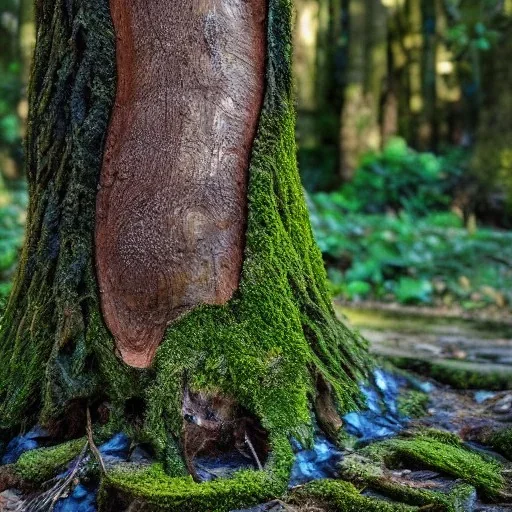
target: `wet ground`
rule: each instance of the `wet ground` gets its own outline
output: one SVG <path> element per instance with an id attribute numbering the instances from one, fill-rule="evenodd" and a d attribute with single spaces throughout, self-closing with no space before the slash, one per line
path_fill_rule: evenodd
<path id="1" fill-rule="evenodd" d="M 368 403 L 365 410 L 346 414 L 343 419 L 347 438 L 346 449 L 340 450 L 318 430 L 312 447 L 305 447 L 293 440 L 296 458 L 289 484 L 291 489 L 313 480 L 325 478 L 339 478 L 342 460 L 352 457 L 356 448 L 420 427 L 432 427 L 457 434 L 470 448 L 503 463 L 512 476 L 511 453 L 507 458 L 482 443 L 482 432 L 512 426 L 512 391 L 483 389 L 457 390 L 428 378 L 390 371 L 384 364 L 383 368 L 377 369 L 369 382 L 360 387 Z M 512 375 L 512 326 L 496 324 L 439 319 L 415 315 L 406 317 L 360 310 L 344 310 L 349 319 L 372 343 L 372 351 L 381 356 L 417 361 L 455 362 L 473 366 L 476 372 L 501 372 Z M 86 457 L 79 461 L 73 461 L 59 477 L 61 483 L 73 476 L 73 482 L 56 502 L 54 510 L 60 512 L 95 512 L 97 486 L 87 480 L 81 481 L 78 466 L 85 467 L 88 461 Z M 426 468 L 406 467 L 399 470 L 388 470 L 388 477 L 401 484 L 421 488 L 437 489 L 448 494 L 458 482 L 454 477 Z M 195 460 L 198 475 L 205 481 L 229 476 L 240 468 L 256 468 L 255 461 L 243 453 L 234 451 L 220 457 Z M 140 447 L 131 450 L 130 440 L 122 434 L 118 434 L 98 448 L 107 467 L 119 463 L 148 464 L 152 462 L 150 454 Z M 48 433 L 36 427 L 26 434 L 12 440 L 2 454 L 1 464 L 14 463 L 22 453 L 48 443 Z M 418 418 L 410 418 L 400 408 L 400 397 L 407 393 L 419 391 L 428 394 L 427 410 Z M 460 512 L 512 512 L 512 503 L 484 504 L 476 493 L 459 506 Z M 14 488 L 0 493 L 0 510 L 31 510 L 19 507 L 23 500 L 28 500 Z M 274 501 L 246 511 L 255 512 L 289 510 L 302 510 L 288 507 L 278 501 Z M 363 492 L 368 496 L 386 498 L 370 487 Z"/>
<path id="2" fill-rule="evenodd" d="M 374 354 L 389 357 L 397 357 L 433 361 L 448 361 L 466 363 L 469 367 L 485 371 L 500 371 L 512 373 L 512 324 L 493 321 L 475 320 L 465 320 L 457 318 L 434 317 L 427 310 L 423 313 L 418 308 L 407 314 L 402 310 L 394 311 L 389 309 L 373 310 L 360 307 L 349 308 L 339 306 L 338 311 L 347 317 L 350 323 L 361 331 L 364 336 L 371 342 L 371 349 Z"/>

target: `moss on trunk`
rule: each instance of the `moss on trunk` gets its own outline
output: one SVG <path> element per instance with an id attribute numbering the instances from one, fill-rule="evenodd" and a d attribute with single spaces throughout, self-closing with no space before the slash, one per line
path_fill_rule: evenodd
<path id="1" fill-rule="evenodd" d="M 128 367 L 115 354 L 113 339 L 102 321 L 93 258 L 93 233 L 96 193 L 106 131 L 115 91 L 115 39 L 107 0 L 39 1 L 37 15 L 38 29 L 34 71 L 31 86 L 27 149 L 30 198 L 27 233 L 22 260 L 0 332 L 0 428 L 11 430 L 23 423 L 39 421 L 53 425 L 70 407 L 85 419 L 84 409 L 107 401 L 110 410 L 108 430 L 124 429 L 139 440 L 149 441 L 171 475 L 183 472 L 179 447 L 183 426 L 182 403 L 184 389 L 231 397 L 257 418 L 272 439 L 310 438 L 317 382 L 322 382 L 341 412 L 355 407 L 358 397 L 357 382 L 363 377 L 368 363 L 365 342 L 336 319 L 329 297 L 321 255 L 313 238 L 296 165 L 291 68 L 291 0 L 269 0 L 266 93 L 249 169 L 248 218 L 244 263 L 239 291 L 226 306 L 200 306 L 170 327 L 150 369 L 138 370 Z M 131 422 L 126 410 L 136 400 L 140 421 Z"/>

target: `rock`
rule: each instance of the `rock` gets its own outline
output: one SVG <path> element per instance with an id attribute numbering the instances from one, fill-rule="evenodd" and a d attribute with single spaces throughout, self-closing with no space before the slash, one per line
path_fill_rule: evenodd
<path id="1" fill-rule="evenodd" d="M 511 412 L 512 412 L 512 393 L 506 395 L 495 403 L 493 407 L 493 411 L 497 414 L 507 414 Z"/>
<path id="2" fill-rule="evenodd" d="M 105 443 L 99 446 L 99 451 L 101 454 L 104 462 L 107 466 L 121 462 L 124 462 L 128 460 L 131 441 L 124 433 L 118 433 Z"/>
<path id="3" fill-rule="evenodd" d="M 281 502 L 277 501 L 272 501 L 265 504 L 262 504 L 252 508 L 248 509 L 243 509 L 233 510 L 230 512 L 278 512 L 285 511 L 286 509 Z"/>
<path id="4" fill-rule="evenodd" d="M 10 489 L 0 493 L 0 511 L 5 512 L 16 512 L 22 510 L 23 501 L 21 493 L 14 489 Z"/>
<path id="5" fill-rule="evenodd" d="M 474 398 L 477 403 L 480 404 L 496 396 L 496 394 L 497 393 L 489 391 L 481 390 L 480 391 L 476 391 L 474 394 Z"/>

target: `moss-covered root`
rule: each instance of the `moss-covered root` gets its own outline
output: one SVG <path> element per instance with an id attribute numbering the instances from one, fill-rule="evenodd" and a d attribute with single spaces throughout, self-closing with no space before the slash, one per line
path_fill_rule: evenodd
<path id="1" fill-rule="evenodd" d="M 137 468 L 121 465 L 107 472 L 101 483 L 99 495 L 99 507 L 101 512 L 117 512 L 135 504 L 138 511 L 195 512 L 201 511 L 222 512 L 254 505 L 270 500 L 285 493 L 293 461 L 293 455 L 289 441 L 283 437 L 272 441 L 272 452 L 263 471 L 241 470 L 230 479 L 220 479 L 197 484 L 190 476 L 180 477 L 169 477 L 158 462 L 148 467 Z"/>
<path id="2" fill-rule="evenodd" d="M 43 483 L 51 479 L 64 469 L 68 463 L 77 457 L 86 446 L 86 442 L 85 437 L 60 444 L 52 447 L 35 449 L 22 454 L 16 463 L 7 465 L 0 467 L 0 492 L 9 488 L 36 489 Z"/>
<path id="3" fill-rule="evenodd" d="M 512 388 L 512 370 L 504 365 L 491 365 L 487 366 L 465 361 L 441 360 L 432 361 L 428 360 L 405 357 L 389 357 L 388 360 L 397 367 L 416 372 L 450 386 L 456 389 L 483 389 L 495 391 L 507 390 Z"/>
<path id="4" fill-rule="evenodd" d="M 505 457 L 512 461 L 512 427 L 498 428 L 488 428 L 477 429 L 469 434 L 468 439 L 479 442 L 488 446 Z"/>
<path id="5" fill-rule="evenodd" d="M 319 480 L 305 485 L 293 491 L 288 501 L 291 505 L 298 505 L 314 503 L 318 507 L 330 512 L 408 512 L 418 510 L 417 507 L 399 503 L 393 503 L 366 497 L 362 495 L 352 484 L 343 481 L 327 480 Z"/>
<path id="6" fill-rule="evenodd" d="M 495 461 L 488 460 L 464 447 L 460 442 L 448 436 L 430 432 L 419 434 L 409 439 L 399 438 L 376 443 L 365 448 L 357 453 L 347 457 L 341 465 L 344 476 L 363 485 L 367 485 L 394 499 L 418 506 L 435 505 L 448 512 L 463 510 L 462 505 L 473 497 L 475 488 L 485 497 L 491 499 L 499 498 L 505 486 L 505 480 L 502 473 L 503 467 Z M 418 482 L 402 476 L 402 469 L 426 469 L 441 472 L 465 483 L 461 485 L 436 488 L 427 481 L 423 487 Z"/>
<path id="7" fill-rule="evenodd" d="M 24 479 L 34 483 L 42 483 L 52 478 L 73 459 L 78 456 L 87 444 L 85 438 L 81 438 L 47 448 L 43 448 L 32 450 L 23 454 L 19 459 L 14 466 L 16 472 Z"/>

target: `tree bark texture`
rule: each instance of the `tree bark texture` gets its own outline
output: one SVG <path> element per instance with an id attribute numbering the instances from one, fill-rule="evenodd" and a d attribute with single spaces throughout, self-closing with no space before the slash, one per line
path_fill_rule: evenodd
<path id="1" fill-rule="evenodd" d="M 222 304 L 230 299 L 238 286 L 242 263 L 247 204 L 246 190 L 249 159 L 263 98 L 266 6 L 263 0 L 136 1 L 128 6 L 120 0 L 110 2 L 117 41 L 117 93 L 108 134 L 97 202 L 96 237 L 96 257 L 103 313 L 124 361 L 133 366 L 144 367 L 149 365 L 169 323 L 199 304 Z"/>
<path id="2" fill-rule="evenodd" d="M 36 421 L 51 426 L 68 424 L 72 413 L 83 428 L 86 408 L 90 408 L 93 421 L 106 416 L 104 428 L 113 433 L 122 430 L 151 445 L 169 476 L 183 473 L 185 397 L 198 395 L 207 404 L 224 397 L 258 420 L 268 437 L 272 455 L 264 473 L 254 481 L 259 498 L 278 494 L 270 479 L 285 489 L 291 462 L 289 438 L 310 439 L 313 431 L 312 410 L 322 423 L 331 423 L 332 410 L 347 411 L 359 402 L 358 382 L 369 366 L 365 342 L 334 316 L 321 255 L 313 237 L 296 163 L 295 118 L 291 71 L 291 31 L 292 3 L 288 0 L 249 1 L 134 2 L 129 9 L 113 0 L 42 0 L 37 5 L 37 44 L 31 88 L 27 146 L 27 170 L 30 192 L 27 234 L 21 262 L 0 333 L 0 429 L 5 432 Z M 115 330 L 121 316 L 138 332 L 158 331 L 148 351 L 139 338 Z M 181 286 L 204 265 L 205 282 Z M 224 489 L 226 499 L 242 501 L 242 494 Z M 149 317 L 141 327 L 134 321 L 146 311 Z M 340 424 L 325 425 L 335 436 Z M 128 493 L 133 483 L 118 483 Z M 264 72 L 261 49 L 264 26 Z"/>

